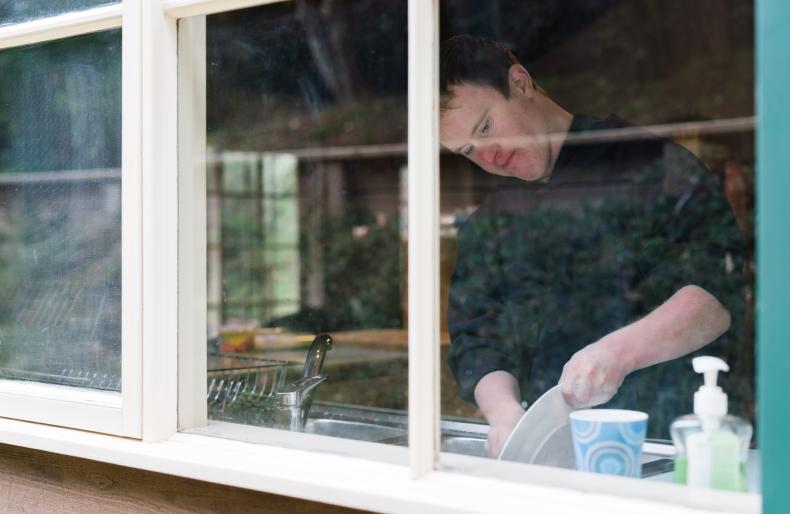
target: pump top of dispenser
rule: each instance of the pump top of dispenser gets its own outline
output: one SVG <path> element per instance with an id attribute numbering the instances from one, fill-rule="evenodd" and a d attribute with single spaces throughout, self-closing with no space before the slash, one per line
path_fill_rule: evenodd
<path id="1" fill-rule="evenodd" d="M 692 363 L 694 371 L 704 375 L 704 383 L 694 395 L 694 413 L 703 418 L 723 418 L 727 413 L 728 409 L 727 396 L 717 384 L 717 376 L 720 371 L 729 372 L 729 367 L 722 359 L 709 356 L 701 356 L 693 359 Z"/>

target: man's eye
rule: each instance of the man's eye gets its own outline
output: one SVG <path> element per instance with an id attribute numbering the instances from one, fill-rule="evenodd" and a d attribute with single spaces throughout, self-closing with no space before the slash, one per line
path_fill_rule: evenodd
<path id="1" fill-rule="evenodd" d="M 486 120 L 480 130 L 480 134 L 484 135 L 490 130 L 491 126 L 490 120 L 486 119 Z"/>
<path id="2" fill-rule="evenodd" d="M 462 155 L 469 157 L 471 154 L 474 148 L 473 146 L 469 146 L 462 151 Z"/>

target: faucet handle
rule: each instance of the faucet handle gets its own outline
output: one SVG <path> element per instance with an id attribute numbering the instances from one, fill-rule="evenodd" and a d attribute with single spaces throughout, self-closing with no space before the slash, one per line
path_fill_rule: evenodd
<path id="1" fill-rule="evenodd" d="M 310 391 L 328 378 L 327 375 L 319 374 L 321 375 L 315 375 L 308 377 L 303 377 L 295 381 L 290 385 L 299 389 L 301 393 L 305 393 Z"/>
<path id="2" fill-rule="evenodd" d="M 327 379 L 327 375 L 316 375 L 309 377 L 305 377 L 298 379 L 284 388 L 276 392 L 276 397 L 279 404 L 288 406 L 299 405 L 306 394 L 316 387 L 321 383 Z"/>

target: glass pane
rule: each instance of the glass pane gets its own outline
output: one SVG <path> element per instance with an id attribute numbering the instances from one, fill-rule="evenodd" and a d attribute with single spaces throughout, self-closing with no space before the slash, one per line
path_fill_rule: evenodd
<path id="1" fill-rule="evenodd" d="M 121 33 L 117 30 L 0 52 L 0 169 L 0 325 L 0 377 L 115 390 L 120 390 L 121 304 Z"/>
<path id="2" fill-rule="evenodd" d="M 223 359 L 209 358 L 209 418 L 358 439 L 406 444 L 407 339 L 406 334 L 404 167 L 406 162 L 407 80 L 406 2 L 355 0 L 346 2 L 300 2 L 276 4 L 207 17 L 208 225 L 208 308 L 210 351 L 224 355 Z M 334 341 L 321 366 L 305 369 L 311 344 L 319 334 L 329 334 Z M 290 407 L 295 391 L 305 391 L 296 412 Z M 318 375 L 316 389 L 303 379 Z"/>
<path id="3" fill-rule="evenodd" d="M 594 406 L 647 412 L 647 437 L 670 446 L 670 425 L 677 417 L 693 412 L 693 396 L 703 380 L 692 368 L 693 356 L 721 356 L 731 367 L 718 381 L 729 396 L 729 413 L 754 423 L 754 152 L 753 1 L 724 0 L 699 4 L 654 1 L 488 2 L 445 0 L 441 3 L 442 37 L 441 285 L 446 302 L 442 415 L 463 417 L 467 433 L 478 432 L 476 443 L 445 433 L 445 450 L 497 457 L 528 406 L 540 410 L 542 396 L 560 383 L 559 400 L 544 418 L 556 432 L 552 445 L 530 447 L 529 429 L 539 434 L 542 426 L 528 416 L 503 458 L 576 467 L 568 410 Z M 667 468 L 659 478 L 672 481 L 672 461 L 645 467 L 644 476 Z M 753 479 L 754 450 L 747 457 L 748 479 Z M 660 457 L 643 453 L 643 462 Z M 623 463 L 610 459 L 611 471 Z M 741 476 L 733 487 L 743 490 Z"/>
<path id="4" fill-rule="evenodd" d="M 0 26 L 10 24 L 23 22 L 90 8 L 118 3 L 118 1 L 106 0 L 0 0 Z"/>

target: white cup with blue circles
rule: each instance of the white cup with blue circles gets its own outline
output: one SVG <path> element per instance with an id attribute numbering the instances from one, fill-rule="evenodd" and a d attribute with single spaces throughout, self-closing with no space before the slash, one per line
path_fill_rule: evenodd
<path id="1" fill-rule="evenodd" d="M 615 409 L 587 409 L 571 412 L 570 422 L 577 470 L 639 478 L 641 474 L 641 460 L 642 448 L 646 435 L 648 415 L 644 412 Z"/>

